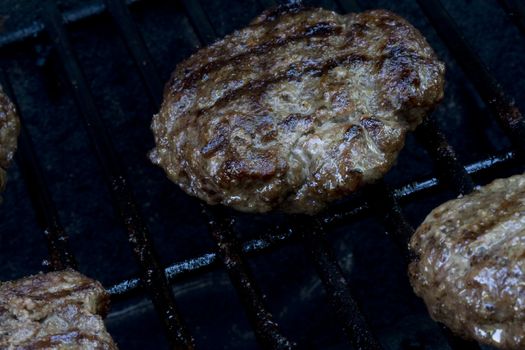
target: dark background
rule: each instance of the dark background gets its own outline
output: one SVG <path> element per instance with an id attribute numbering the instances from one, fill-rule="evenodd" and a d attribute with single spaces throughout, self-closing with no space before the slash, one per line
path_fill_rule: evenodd
<path id="1" fill-rule="evenodd" d="M 21 111 L 42 163 L 61 219 L 79 263 L 79 270 L 109 286 L 137 274 L 137 268 L 123 228 L 114 213 L 109 194 L 73 98 L 62 78 L 63 74 L 46 34 L 25 42 L 0 49 L 0 63 L 7 70 L 20 104 Z M 125 166 L 163 264 L 168 265 L 215 249 L 196 201 L 189 198 L 164 177 L 163 171 L 149 163 L 145 154 L 154 146 L 149 124 L 155 109 L 149 101 L 143 84 L 123 41 L 109 15 L 104 14 L 68 26 L 68 32 L 99 109 Z M 386 235 L 378 217 L 371 217 L 335 229 L 329 236 L 352 286 L 353 292 L 371 326 L 387 349 L 444 349 L 448 347 L 436 325 L 427 315 L 424 305 L 411 292 L 400 252 Z M 323 287 L 299 244 L 289 244 L 248 260 L 272 313 L 288 337 L 316 349 L 341 349 L 349 347 L 326 302 Z M 359 1 L 365 8 L 387 8 L 405 17 L 422 32 L 447 66 L 446 98 L 434 114 L 463 163 L 470 163 L 509 146 L 490 114 L 414 1 Z M 199 349 L 250 349 L 258 347 L 241 305 L 223 269 L 220 268 L 176 282 L 173 286 L 177 302 Z M 448 1 L 443 2 L 471 44 L 521 110 L 525 110 L 525 40 L 496 1 Z M 25 184 L 15 163 L 9 173 L 9 182 L 0 211 L 0 280 L 14 279 L 43 270 L 47 253 L 41 229 L 37 225 Z M 130 9 L 150 51 L 162 80 L 166 81 L 177 63 L 199 48 L 199 42 L 182 7 L 177 1 L 143 0 L 133 4 Z M 107 320 L 108 327 L 121 349 L 163 349 L 168 347 L 159 321 L 148 299 L 137 297 L 123 302 L 115 303 Z M 264 9 L 257 1 L 200 0 L 219 37 L 245 25 Z M 410 135 L 396 167 L 387 175 L 386 182 L 394 187 L 432 173 L 431 159 Z M 29 26 L 39 19 L 39 0 L 1 0 L 0 21 L 4 34 Z M 417 226 L 432 208 L 453 196 L 452 192 L 444 191 L 405 205 L 404 210 L 412 225 Z M 238 233 L 242 240 L 256 236 L 272 218 L 244 216 Z M 76 0 L 59 1 L 61 11 L 73 10 L 97 2 Z M 335 1 L 325 0 L 304 2 L 338 11 Z M 502 171 L 499 177 L 524 170 L 519 168 Z"/>

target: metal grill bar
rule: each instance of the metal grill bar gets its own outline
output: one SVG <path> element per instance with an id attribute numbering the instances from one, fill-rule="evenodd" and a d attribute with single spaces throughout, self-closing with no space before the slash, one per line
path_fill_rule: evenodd
<path id="1" fill-rule="evenodd" d="M 208 18 L 206 14 L 203 10 L 199 0 L 182 0 L 182 2 L 191 24 L 193 29 L 195 30 L 200 42 L 205 45 L 212 43 L 216 39 L 217 35 Z"/>
<path id="2" fill-rule="evenodd" d="M 32 203 L 36 213 L 38 223 L 43 230 L 50 258 L 49 264 L 53 270 L 61 270 L 67 267 L 75 268 L 77 264 L 73 254 L 70 249 L 68 242 L 68 237 L 63 228 L 60 222 L 57 210 L 52 199 L 44 173 L 37 157 L 33 143 L 23 121 L 23 117 L 19 108 L 15 94 L 7 75 L 2 68 L 0 71 L 0 81 L 6 93 L 10 96 L 11 100 L 16 107 L 21 123 L 21 129 L 18 144 L 18 149 L 16 157 L 21 172 L 25 180 Z"/>
<path id="3" fill-rule="evenodd" d="M 177 263 L 167 267 L 165 271 L 170 283 L 178 279 L 216 266 L 219 261 L 215 253 L 207 253 L 200 256 Z M 296 230 L 288 227 L 276 227 L 273 231 L 259 239 L 251 240 L 243 244 L 243 253 L 250 255 L 263 252 L 298 237 Z M 438 189 L 443 185 L 435 176 L 408 184 L 392 191 L 394 199 L 405 202 L 413 198 Z M 479 174 L 490 169 L 494 170 L 498 167 L 508 166 L 514 163 L 517 155 L 512 151 L 508 151 L 465 166 L 468 174 Z M 371 211 L 371 205 L 365 201 L 352 208 L 343 208 L 340 212 L 323 215 L 318 219 L 325 225 L 332 227 L 346 222 Z M 117 298 L 122 298 L 129 294 L 137 292 L 142 287 L 139 278 L 133 278 L 121 282 L 107 289 L 111 295 Z"/>
<path id="4" fill-rule="evenodd" d="M 260 294 L 254 286 L 255 285 L 241 256 L 241 252 L 234 240 L 231 228 L 213 216 L 210 210 L 203 208 L 209 219 L 209 224 L 212 237 L 216 240 L 219 250 L 219 255 L 222 259 L 232 281 L 238 292 L 245 307 L 258 339 L 267 347 L 278 349 L 291 349 L 294 345 L 280 334 L 277 324 L 273 321 L 270 313 L 266 310 Z M 157 85 L 155 81 L 158 77 L 151 63 L 151 58 L 138 30 L 125 27 L 134 25 L 129 12 L 119 0 L 107 0 L 108 6 L 119 26 L 130 52 L 139 68 L 144 65 L 154 72 L 153 76 L 146 69 L 139 69 L 147 88 Z M 156 107 L 160 107 L 161 97 L 161 89 L 150 89 L 150 93 L 153 97 Z M 193 13 L 202 19 L 204 14 Z M 194 7 L 198 3 L 191 2 Z"/>
<path id="5" fill-rule="evenodd" d="M 42 15 L 51 39 L 58 53 L 63 65 L 72 91 L 103 170 L 118 212 L 122 219 L 127 230 L 129 240 L 141 268 L 142 280 L 154 305 L 162 319 L 170 340 L 176 348 L 184 349 L 193 348 L 193 341 L 183 326 L 179 316 L 163 270 L 159 265 L 149 238 L 149 232 L 144 224 L 122 168 L 115 151 L 98 113 L 86 81 L 81 71 L 68 39 L 60 14 L 54 1 L 45 1 L 42 8 Z"/>
<path id="6" fill-rule="evenodd" d="M 262 297 L 246 264 L 242 255 L 240 247 L 233 233 L 231 220 L 227 219 L 228 215 L 220 208 L 207 208 L 203 204 L 203 213 L 208 219 L 208 224 L 210 232 L 217 244 L 219 254 L 229 275 L 230 279 L 235 287 L 246 310 L 250 321 L 252 324 L 258 339 L 264 347 L 272 349 L 292 349 L 297 346 L 292 343 L 281 334 L 278 325 L 272 320 L 272 316 L 267 310 Z"/>
<path id="7" fill-rule="evenodd" d="M 473 183 L 468 174 L 486 169 L 496 165 L 508 164 L 516 157 L 512 151 L 501 156 L 468 165 L 465 170 L 457 160 L 452 150 L 444 138 L 431 124 L 426 130 L 424 125 L 420 134 L 428 133 L 428 138 L 423 136 L 423 142 L 436 163 L 440 180 L 451 184 L 457 192 L 467 193 L 473 188 Z M 137 255 L 142 263 L 152 263 L 156 271 L 150 270 L 146 271 L 145 276 L 149 273 L 160 275 L 164 283 L 163 289 L 168 290 L 164 276 L 154 257 L 147 235 L 147 230 L 143 224 L 122 172 L 115 177 L 111 170 L 106 168 L 107 164 L 103 164 L 106 175 L 111 181 L 113 195 L 118 199 L 130 201 L 125 204 L 117 203 L 118 208 L 124 219 Z M 69 67 L 65 67 L 81 111 L 88 124 L 88 131 L 100 127 L 102 123 L 98 119 L 97 112 L 82 74 L 67 43 L 66 35 L 58 12 L 55 7 L 51 20 L 45 20 L 53 38 L 53 33 L 58 33 L 55 44 L 64 63 L 69 62 L 63 58 L 70 54 L 73 61 L 73 70 Z M 137 29 L 129 16 L 129 12 L 123 3 L 113 0 L 106 0 L 108 8 L 113 14 L 139 69 L 153 101 L 158 103 L 160 99 L 160 80 L 146 78 L 156 73 L 152 65 L 141 66 L 141 62 L 152 62 Z M 412 228 L 405 222 L 397 203 L 397 199 L 405 199 L 431 189 L 435 189 L 441 181 L 433 178 L 424 181 L 405 186 L 393 192 L 383 191 L 388 196 L 387 215 L 387 227 L 389 220 L 393 226 L 392 232 L 399 230 L 399 237 L 407 237 Z M 216 218 L 211 220 L 213 235 L 219 243 L 219 255 L 225 261 L 236 260 L 240 264 L 235 264 L 233 273 L 228 269 L 232 280 L 236 279 L 240 285 L 252 283 L 244 263 L 228 223 L 218 223 Z M 330 250 L 322 247 L 326 245 L 323 228 L 318 226 L 317 234 L 305 236 L 305 230 L 299 230 L 307 247 L 313 252 L 313 258 L 319 268 L 326 270 L 318 272 L 322 279 L 330 280 L 342 275 L 340 268 Z M 520 147 L 523 151 L 523 123 L 520 113 L 501 93 L 501 101 L 487 102 L 496 113 L 504 127 L 510 134 L 514 144 L 522 142 Z M 168 267 L 165 272 L 171 282 L 175 277 L 207 268 L 218 261 L 216 254 L 212 253 Z M 242 249 L 243 253 L 252 253 L 261 251 L 298 236 L 294 231 L 286 229 L 283 233 L 245 243 Z M 325 224 L 336 224 L 345 219 L 351 218 L 369 209 L 366 201 L 356 207 L 346 210 L 336 216 L 325 216 L 321 218 Z M 144 286 L 138 279 L 131 279 L 109 289 L 113 295 L 123 295 Z M 207 37 L 213 39 L 216 35 L 197 2 L 197 17 L 190 18 L 198 32 L 202 27 L 202 23 L 208 23 L 210 31 L 199 34 L 200 39 Z M 350 295 L 345 281 L 341 290 L 341 284 L 333 286 L 333 291 L 328 290 L 329 294 L 334 294 L 331 300 Z M 104 136 L 100 139 L 102 147 L 94 141 L 100 159 L 100 150 L 109 145 L 109 159 L 113 161 L 114 151 L 111 144 Z M 349 11 L 354 10 L 358 3 L 352 0 L 342 1 L 342 7 Z M 240 287 L 236 289 L 241 293 L 248 293 L 241 299 L 254 296 L 249 293 L 255 293 L 255 299 L 261 296 L 253 289 L 247 291 Z M 455 343 L 458 339 L 454 338 L 450 341 L 454 348 L 464 349 L 473 344 Z M 256 302 L 253 311 L 261 310 L 267 313 L 262 304 Z M 187 9 L 191 6 L 195 12 L 195 2 L 183 0 Z M 37 34 L 44 30 L 44 24 L 36 22 Z M 87 113 L 84 107 L 91 104 L 95 114 Z M 100 10 L 88 10 L 94 12 L 88 16 L 103 12 L 105 7 L 100 5 Z M 23 141 L 24 135 L 21 135 L 21 157 L 23 157 Z M 487 88 L 491 92 L 498 91 L 495 85 Z M 355 325 L 355 321 L 350 321 L 346 323 L 350 328 Z M 4 36 L 0 36 L 0 48 L 3 44 Z M 58 31 L 54 28 L 53 21 L 58 24 Z M 454 174 L 459 175 L 459 181 L 455 181 Z M 205 19 L 198 20 L 199 12 Z M 346 317 L 356 317 L 352 312 Z M 189 348 L 191 344 L 178 345 Z M 81 19 L 83 15 L 77 14 L 78 18 L 73 20 Z M 232 249 L 237 256 L 229 254 Z M 147 288 L 151 281 L 145 280 Z M 94 126 L 88 123 L 94 119 Z M 262 1 L 266 3 L 273 2 L 272 0 Z M 344 309 L 352 310 L 351 305 Z M 119 6 L 112 10 L 110 6 Z M 271 326 L 271 319 L 267 318 L 270 322 L 267 326 Z M 63 17 L 67 20 L 67 12 Z M 157 102 L 153 99 L 158 96 Z M 167 295 L 168 300 L 172 297 Z M 47 192 L 47 187 L 43 187 Z"/>
<path id="8" fill-rule="evenodd" d="M 379 181 L 370 188 L 370 198 L 373 198 L 373 206 L 378 209 L 379 213 L 385 214 L 382 218 L 385 227 L 392 238 L 403 254 L 406 263 L 408 264 L 410 260 L 410 254 L 408 248 L 408 243 L 414 231 L 410 224 L 406 220 L 402 213 L 401 209 L 393 191 L 382 181 Z"/>
<path id="9" fill-rule="evenodd" d="M 500 4 L 505 10 L 511 19 L 519 29 L 524 36 L 525 34 L 525 4 L 520 0 L 499 0 Z"/>
<path id="10" fill-rule="evenodd" d="M 433 117 L 429 117 L 416 129 L 416 136 L 419 143 L 423 144 L 434 162 L 438 176 L 454 190 L 457 194 L 465 194 L 473 191 L 475 185 L 471 178 L 463 166 L 458 160 L 453 149 L 448 143 L 441 131 L 439 130 Z"/>
<path id="11" fill-rule="evenodd" d="M 291 342 L 281 334 L 277 323 L 273 321 L 272 315 L 268 312 L 259 291 L 254 287 L 255 283 L 246 265 L 242 256 L 242 249 L 235 241 L 233 232 L 230 224 L 225 223 L 228 213 L 222 212 L 220 216 L 214 215 L 214 211 L 221 210 L 216 208 L 207 210 L 205 207 L 204 212 L 208 218 L 209 227 L 212 235 L 217 244 L 219 250 L 219 254 L 234 286 L 241 298 L 242 303 L 246 310 L 257 337 L 264 346 L 274 349 L 290 349 L 295 347 L 295 344 Z M 197 32 L 202 45 L 215 40 L 216 34 L 214 29 L 202 8 L 199 1 L 189 1 L 183 0 L 184 4 L 193 27 Z"/>
<path id="12" fill-rule="evenodd" d="M 144 41 L 133 20 L 126 4 L 121 0 L 105 0 L 106 5 L 117 24 L 120 33 L 125 40 L 128 49 L 131 53 L 133 59 L 141 74 L 144 84 L 146 85 L 149 96 L 154 106 L 159 106 L 161 102 L 162 90 L 163 85 L 154 66 L 149 52 Z"/>
<path id="13" fill-rule="evenodd" d="M 13 31 L 1 33 L 0 36 L 0 48 L 27 40 L 39 36 L 44 31 L 45 27 L 44 23 L 38 20 L 32 22 L 29 26 Z M 99 15 L 105 12 L 106 8 L 104 4 L 94 3 L 73 10 L 64 12 L 62 16 L 64 24 L 70 24 Z M 140 0 L 127 0 L 126 3 L 130 5 Z"/>
<path id="14" fill-rule="evenodd" d="M 314 259 L 324 285 L 330 296 L 331 303 L 335 306 L 336 312 L 343 322 L 343 327 L 353 344 L 363 345 L 365 349 L 379 349 L 379 343 L 373 339 L 364 322 L 354 301 L 348 292 L 348 287 L 342 275 L 340 267 L 335 259 L 329 259 L 325 257 L 331 256 L 327 246 L 323 245 L 319 245 L 316 249 L 311 250 L 312 254 L 317 254 Z M 210 23 L 198 1 L 191 1 L 191 5 L 184 1 L 188 9 L 192 24 L 199 34 L 199 37 L 205 37 L 213 40 L 215 36 L 215 31 Z M 232 281 L 241 295 L 252 293 L 249 289 L 249 284 L 241 283 L 236 275 L 229 271 Z M 251 304 L 245 304 L 250 300 L 244 300 L 244 305 L 247 305 L 249 313 L 256 311 Z M 260 320 L 254 324 L 257 333 L 265 330 L 257 329 L 262 325 Z M 213 234 L 221 251 L 221 237 Z M 256 316 L 264 318 L 267 313 L 257 312 Z M 222 258 L 228 270 L 229 259 Z M 230 251 L 229 253 L 240 254 L 238 249 L 235 253 Z M 214 233 L 220 230 L 211 228 Z M 335 277 L 338 272 L 337 279 L 331 279 L 331 277 Z M 340 310 L 346 307 L 350 308 L 347 310 Z M 351 312 L 357 314 L 350 317 Z M 230 246 L 230 250 L 236 247 Z M 355 329 L 356 333 L 351 332 Z M 238 263 L 242 265 L 242 261 Z M 309 239 L 306 244 L 308 245 Z"/>
<path id="15" fill-rule="evenodd" d="M 459 31 L 455 23 L 443 6 L 438 0 L 417 0 L 420 6 L 437 32 L 454 56 L 479 93 L 481 97 L 497 118 L 500 124 L 513 144 L 520 152 L 522 156 L 525 154 L 525 122 L 519 110 L 509 98 L 504 93 L 496 81 L 490 74 L 488 70 L 479 57 L 468 44 Z"/>
<path id="16" fill-rule="evenodd" d="M 342 270 L 329 244 L 326 239 L 326 234 L 321 224 L 315 219 L 300 217 L 297 221 L 308 225 L 300 227 L 301 236 L 308 254 L 314 262 L 317 272 L 321 279 L 328 295 L 328 299 L 343 327 L 344 331 L 350 340 L 353 348 L 358 349 L 363 349 L 378 350 L 383 348 L 372 334 L 367 324 L 351 294 L 351 290 Z"/>
<path id="17" fill-rule="evenodd" d="M 351 290 L 339 264 L 325 238 L 325 234 L 322 225 L 318 220 L 314 220 L 313 225 L 307 227 L 301 226 L 299 228 L 300 235 L 308 253 L 311 259 L 314 263 L 318 274 L 328 294 L 329 300 L 343 328 L 353 347 L 360 349 L 382 349 L 379 341 L 375 339 L 368 327 L 365 320 L 351 294 Z M 311 219 L 306 218 L 298 222 L 311 222 Z M 264 6 L 270 5 L 262 1 Z M 327 223 L 323 219 L 322 223 Z"/>
<path id="18" fill-rule="evenodd" d="M 444 136 L 438 129 L 433 118 L 428 118 L 417 128 L 416 135 L 421 143 L 425 146 L 433 161 L 437 171 L 438 175 L 444 182 L 452 185 L 453 189 L 461 193 L 467 193 L 473 190 L 474 184 L 464 167 L 460 164 L 451 146 L 449 145 Z M 409 240 L 413 234 L 414 230 L 404 217 L 401 209 L 394 195 L 386 185 L 381 180 L 371 191 L 376 193 L 371 198 L 376 198 L 375 205 L 380 211 L 384 213 L 383 221 L 387 230 L 390 234 L 403 253 L 407 265 L 411 259 L 411 253 L 408 248 L 408 244 Z M 450 346 L 454 349 L 480 349 L 477 343 L 463 340 L 453 336 L 448 331 L 445 335 Z M 354 0 L 339 0 L 338 3 L 340 8 L 347 12 L 357 12 L 361 10 L 360 5 Z"/>

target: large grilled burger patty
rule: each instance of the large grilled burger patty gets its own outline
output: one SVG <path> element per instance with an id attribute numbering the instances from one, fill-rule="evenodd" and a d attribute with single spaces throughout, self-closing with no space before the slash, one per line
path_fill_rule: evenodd
<path id="1" fill-rule="evenodd" d="M 507 349 L 525 349 L 525 174 L 505 179 L 499 179 L 473 193 L 441 205 L 430 213 L 411 239 L 410 246 L 418 258 L 409 267 L 410 279 L 416 293 L 424 299 L 431 316 L 465 337 L 472 338 L 484 343 Z"/>
<path id="2" fill-rule="evenodd" d="M 164 168 L 170 178 L 185 191 L 212 204 L 221 203 L 246 212 L 265 212 L 275 208 L 290 212 L 315 213 L 324 207 L 326 203 L 350 193 L 363 184 L 379 179 L 390 169 L 404 143 L 406 132 L 415 128 L 443 96 L 444 66 L 419 32 L 402 18 L 383 9 L 356 14 L 340 15 L 330 11 L 289 6 L 263 13 L 247 27 L 199 51 L 177 67 L 165 89 L 164 100 L 160 111 L 153 119 L 152 127 L 157 146 L 150 154 L 152 161 Z"/>
<path id="3" fill-rule="evenodd" d="M 13 157 L 15 151 L 20 127 L 18 118 L 14 107 L 5 94 L 0 85 L 0 192 L 4 189 L 6 181 L 6 171 Z"/>
<path id="4" fill-rule="evenodd" d="M 73 270 L 65 270 L 32 276 L 15 281 L 0 283 L 0 349 L 51 349 L 64 350 L 68 349 L 83 350 L 116 350 L 117 348 L 111 337 L 106 330 L 100 314 L 106 314 L 110 298 L 99 282 L 88 278 Z"/>

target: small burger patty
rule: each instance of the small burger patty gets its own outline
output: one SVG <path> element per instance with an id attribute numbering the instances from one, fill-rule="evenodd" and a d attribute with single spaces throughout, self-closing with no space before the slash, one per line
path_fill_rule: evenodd
<path id="1" fill-rule="evenodd" d="M 168 176 L 186 192 L 211 204 L 221 203 L 246 212 L 264 212 L 275 209 L 291 212 L 312 214 L 319 211 L 329 202 L 351 193 L 363 184 L 379 179 L 390 169 L 404 143 L 406 132 L 416 127 L 426 115 L 443 97 L 444 67 L 421 34 L 401 17 L 383 10 L 344 15 L 325 10 L 287 6 L 263 13 L 248 26 L 197 52 L 177 67 L 165 89 L 163 105 L 151 124 L 157 147 L 149 154 L 152 161 L 164 168 Z"/>
<path id="2" fill-rule="evenodd" d="M 18 118 L 15 109 L 13 105 L 0 87 L 0 192 L 4 189 L 6 182 L 6 171 L 13 157 L 15 151 L 20 127 Z"/>
<path id="3" fill-rule="evenodd" d="M 107 312 L 109 297 L 99 282 L 92 280 L 72 270 L 66 270 L 42 274 L 0 284 L 0 349 L 59 349 L 112 350 L 117 348 L 112 339 L 106 330 L 101 316 Z"/>
<path id="4" fill-rule="evenodd" d="M 462 336 L 505 349 L 525 349 L 525 174 L 504 179 L 499 179 L 461 198 L 447 202 L 433 210 L 427 217 L 411 239 L 410 247 L 418 258 L 409 266 L 409 275 L 416 294 L 423 298 L 432 317 L 436 320 L 443 323 Z"/>

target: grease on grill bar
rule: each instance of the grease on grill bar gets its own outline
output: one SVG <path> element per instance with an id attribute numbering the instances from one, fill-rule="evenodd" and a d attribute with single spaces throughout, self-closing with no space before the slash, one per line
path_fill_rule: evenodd
<path id="1" fill-rule="evenodd" d="M 84 77 L 77 62 L 67 37 L 60 14 L 54 1 L 46 1 L 41 9 L 46 28 L 64 66 L 65 72 L 79 109 L 103 170 L 117 210 L 127 230 L 129 240 L 141 268 L 142 278 L 151 299 L 162 319 L 170 340 L 176 348 L 185 349 L 193 348 L 193 339 L 187 332 L 181 321 L 176 308 L 172 293 L 167 283 L 165 275 L 157 260 L 151 243 L 149 239 L 149 233 L 141 217 L 123 170 L 120 165 L 116 152 L 103 125 Z"/>

